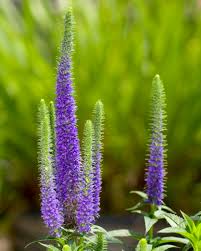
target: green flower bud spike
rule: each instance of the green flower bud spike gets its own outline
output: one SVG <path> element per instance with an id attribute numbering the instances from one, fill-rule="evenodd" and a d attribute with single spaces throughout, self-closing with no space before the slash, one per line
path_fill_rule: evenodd
<path id="1" fill-rule="evenodd" d="M 85 124 L 83 139 L 83 159 L 80 178 L 80 189 L 81 187 L 76 217 L 78 229 L 79 232 L 86 232 L 84 233 L 90 232 L 91 226 L 94 222 L 93 197 L 93 177 L 92 156 L 93 137 L 94 133 L 92 121 L 88 120 L 87 120 Z"/>
<path id="2" fill-rule="evenodd" d="M 55 108 L 54 103 L 55 102 L 51 101 L 49 107 L 50 124 L 51 133 L 52 145 L 52 154 L 54 159 L 55 155 L 55 136 L 56 138 L 55 131 L 55 120 L 56 122 L 55 113 Z"/>

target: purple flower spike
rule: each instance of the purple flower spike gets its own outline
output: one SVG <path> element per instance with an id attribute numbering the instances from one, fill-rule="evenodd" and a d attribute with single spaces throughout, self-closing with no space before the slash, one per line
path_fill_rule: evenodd
<path id="1" fill-rule="evenodd" d="M 39 127 L 38 132 L 39 136 L 38 149 L 38 154 L 40 174 L 41 201 L 41 214 L 44 221 L 49 230 L 50 235 L 55 236 L 59 236 L 60 230 L 61 225 L 62 227 L 63 221 L 63 216 L 59 201 L 57 199 L 55 183 L 53 171 L 53 166 L 52 143 L 50 123 L 50 120 L 47 108 L 44 100 L 41 100 L 39 111 Z"/>
<path id="2" fill-rule="evenodd" d="M 42 177 L 45 175 L 41 175 L 41 212 L 42 218 L 47 227 L 48 227 L 50 235 L 53 236 L 59 237 L 60 235 L 60 229 L 64 221 L 61 209 L 60 208 L 58 199 L 56 198 L 56 194 L 54 178 L 50 176 L 47 182 L 47 177 Z"/>
<path id="3" fill-rule="evenodd" d="M 72 75 L 72 62 L 71 57 L 73 49 L 73 30 L 72 32 L 73 20 L 72 12 L 70 9 L 65 16 L 65 26 L 64 37 L 61 48 L 61 55 L 58 70 L 56 89 L 56 159 L 56 181 L 59 200 L 64 207 L 65 223 L 73 226 L 75 222 L 75 215 L 79 186 L 79 179 L 81 158 L 80 153 L 80 145 L 78 135 L 76 114 L 75 116 L 76 108 L 75 101 L 73 96 Z"/>
<path id="4" fill-rule="evenodd" d="M 164 88 L 159 76 L 157 74 L 153 80 L 152 89 L 151 111 L 150 122 L 150 130 L 149 145 L 148 154 L 147 167 L 145 179 L 146 183 L 146 191 L 148 198 L 148 202 L 155 205 L 159 206 L 163 204 L 164 194 L 164 186 L 166 171 L 165 172 L 166 160 L 166 152 L 165 148 L 166 142 L 166 137 L 164 133 L 166 123 L 166 119 L 165 108 L 166 107 L 165 100 Z"/>

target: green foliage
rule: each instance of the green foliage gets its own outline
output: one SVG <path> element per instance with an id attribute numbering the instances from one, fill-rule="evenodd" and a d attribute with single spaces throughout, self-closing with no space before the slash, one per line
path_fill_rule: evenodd
<path id="1" fill-rule="evenodd" d="M 141 201 L 136 204 L 136 205 L 128 209 L 133 213 L 137 213 L 144 217 L 145 231 L 144 235 L 140 237 L 140 234 L 136 233 L 133 234 L 127 231 L 127 237 L 131 236 L 135 239 L 139 240 L 138 244 L 135 251 L 140 251 L 141 245 L 141 240 L 143 244 L 145 239 L 147 244 L 146 250 L 154 251 L 158 251 L 167 250 L 173 248 L 177 248 L 177 246 L 171 244 L 176 242 L 176 244 L 184 247 L 183 251 L 184 250 L 188 250 L 191 246 L 190 247 L 189 242 L 186 238 L 182 238 L 175 236 L 168 236 L 162 237 L 159 233 L 175 233 L 182 234 L 181 228 L 186 229 L 186 224 L 184 223 L 184 219 L 176 215 L 176 214 L 172 209 L 165 205 L 160 206 L 150 205 L 146 202 L 147 197 L 145 193 L 138 191 L 133 191 L 130 193 L 136 194 L 141 197 Z M 155 235 L 153 229 L 155 225 L 162 220 L 166 220 L 168 224 L 170 224 L 172 228 L 167 228 L 160 230 L 158 235 Z M 200 212 L 193 217 L 200 220 Z M 191 223 L 188 224 L 193 230 L 194 225 Z M 186 216 L 185 217 L 190 223 L 190 218 Z M 142 208 L 146 209 L 143 212 Z"/>
<path id="2" fill-rule="evenodd" d="M 201 222 L 200 220 L 196 221 L 193 221 L 193 219 L 184 213 L 182 212 L 183 219 L 177 216 L 175 214 L 173 218 L 173 215 L 168 216 L 174 221 L 174 223 L 170 223 L 171 227 L 166 228 L 159 231 L 160 233 L 173 234 L 171 233 L 181 235 L 187 242 L 183 249 L 181 250 L 191 250 L 192 247 L 194 251 L 198 251 L 201 250 Z M 177 218 L 177 223 L 175 226 L 175 220 L 176 216 L 178 219 Z M 181 219 L 183 221 L 181 225 Z M 173 239 L 175 238 L 173 237 L 172 237 Z"/>
<path id="3" fill-rule="evenodd" d="M 94 251 L 105 251 L 109 250 L 107 248 L 107 241 L 104 234 L 100 232 L 101 233 L 97 233 L 96 242 L 94 249 Z"/>
<path id="4" fill-rule="evenodd" d="M 93 251 L 104 251 L 108 250 L 108 242 L 111 243 L 115 243 L 122 244 L 122 242 L 117 242 L 117 239 L 115 239 L 112 233 L 106 231 L 106 230 L 101 227 L 94 225 L 93 224 L 91 233 L 83 235 L 78 233 L 72 229 L 66 229 L 62 228 L 62 235 L 61 237 L 53 238 L 47 238 L 32 242 L 28 244 L 25 248 L 29 247 L 31 245 L 35 244 L 39 244 L 48 249 L 46 250 L 53 251 L 86 251 L 84 250 Z"/>
<path id="5" fill-rule="evenodd" d="M 52 245 L 48 244 L 41 243 L 39 242 L 40 245 L 47 248 L 47 251 L 59 251 L 61 250 L 56 247 Z"/>

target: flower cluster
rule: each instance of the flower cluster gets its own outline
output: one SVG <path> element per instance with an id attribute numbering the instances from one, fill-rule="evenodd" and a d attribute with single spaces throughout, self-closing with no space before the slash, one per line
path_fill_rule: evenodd
<path id="1" fill-rule="evenodd" d="M 91 228 L 99 214 L 100 206 L 101 178 L 102 145 L 103 123 L 103 118 L 104 114 L 101 100 L 96 103 L 94 111 L 93 121 L 88 120 L 85 125 L 83 140 L 83 154 L 81 154 L 77 125 L 76 112 L 72 75 L 73 30 L 73 18 L 72 11 L 70 8 L 65 17 L 65 22 L 64 37 L 61 46 L 61 53 L 58 68 L 56 88 L 56 106 L 51 101 L 49 110 L 46 105 L 43 99 L 41 102 L 39 112 L 39 162 L 41 181 L 41 207 L 42 217 L 51 235 L 59 235 L 61 227 L 65 226 L 81 233 L 86 233 L 90 232 Z"/>

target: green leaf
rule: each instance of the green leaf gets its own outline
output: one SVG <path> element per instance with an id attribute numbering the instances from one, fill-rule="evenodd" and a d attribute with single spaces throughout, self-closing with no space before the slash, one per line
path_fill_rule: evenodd
<path id="1" fill-rule="evenodd" d="M 201 223 L 197 225 L 197 232 L 196 230 L 195 234 L 198 240 L 201 240 Z"/>
<path id="2" fill-rule="evenodd" d="M 55 238 L 44 238 L 46 239 L 42 239 L 31 242 L 27 244 L 24 248 L 26 248 L 30 246 L 31 245 L 40 243 L 42 241 L 51 241 L 52 240 L 56 241 L 59 239 Z"/>
<path id="3" fill-rule="evenodd" d="M 128 237 L 132 236 L 131 232 L 129 230 L 125 229 L 118 229 L 120 230 L 115 230 L 109 231 L 106 233 L 113 237 Z"/>
<path id="4" fill-rule="evenodd" d="M 186 245 L 185 245 L 182 250 L 183 251 L 187 251 L 192 248 L 191 244 L 190 243 Z"/>
<path id="5" fill-rule="evenodd" d="M 144 216 L 145 228 L 146 234 L 152 227 L 152 226 L 158 222 L 158 219 L 154 219 L 147 216 Z"/>
<path id="6" fill-rule="evenodd" d="M 147 199 L 148 198 L 146 193 L 145 193 L 141 191 L 130 191 L 130 194 L 136 194 L 143 198 L 143 199 Z"/>
<path id="7" fill-rule="evenodd" d="M 131 235 L 134 239 L 139 240 L 144 237 L 144 235 L 131 230 L 130 231 Z"/>
<path id="8" fill-rule="evenodd" d="M 106 236 L 108 237 L 106 238 L 112 242 L 115 241 L 116 243 L 118 242 L 122 244 L 122 242 L 118 239 L 114 238 L 117 237 L 133 237 L 135 239 L 139 240 L 144 237 L 142 234 L 132 231 L 124 229 L 119 229 L 121 230 L 116 230 L 108 231 Z"/>
<path id="9" fill-rule="evenodd" d="M 187 239 L 178 237 L 170 236 L 166 237 L 161 238 L 160 243 L 161 244 L 175 242 L 177 243 L 188 244 L 189 242 Z"/>
<path id="10" fill-rule="evenodd" d="M 192 220 L 196 221 L 201 222 L 201 211 L 199 211 L 199 212 L 192 216 L 191 217 Z"/>
<path id="11" fill-rule="evenodd" d="M 117 238 L 114 237 L 109 235 L 106 235 L 106 241 L 107 239 L 108 243 L 115 244 L 119 244 L 123 245 L 123 242 Z"/>
<path id="12" fill-rule="evenodd" d="M 140 202 L 139 202 L 135 205 L 132 207 L 127 209 L 127 210 L 132 212 L 132 213 L 136 211 L 136 209 L 138 209 L 144 205 L 144 202 L 142 201 Z"/>
<path id="13" fill-rule="evenodd" d="M 107 232 L 104 228 L 97 225 L 92 225 L 91 229 L 92 233 L 101 232 L 108 234 L 107 233 Z"/>
<path id="14" fill-rule="evenodd" d="M 153 249 L 152 251 L 163 251 L 167 250 L 171 248 L 176 248 L 176 246 L 172 245 L 162 245 L 164 246 L 160 246 L 158 247 Z"/>
<path id="15" fill-rule="evenodd" d="M 147 251 L 152 251 L 152 245 L 148 244 L 147 247 Z"/>
<path id="16" fill-rule="evenodd" d="M 165 228 L 159 231 L 159 233 L 178 233 L 178 234 L 186 232 L 185 231 L 185 230 L 181 228 L 172 227 L 168 227 L 166 228 Z"/>
<path id="17" fill-rule="evenodd" d="M 182 212 L 181 211 L 183 218 L 184 218 L 186 223 L 187 223 L 187 225 L 189 228 L 190 232 L 192 232 L 196 231 L 196 227 L 193 221 L 189 216 Z"/>
<path id="18" fill-rule="evenodd" d="M 169 223 L 171 227 L 178 227 L 185 228 L 185 224 L 184 220 L 180 217 L 174 214 L 168 213 L 167 212 L 164 216 L 164 217 L 168 223 Z"/>
<path id="19" fill-rule="evenodd" d="M 47 250 L 56 251 L 61 251 L 59 249 L 54 246 L 50 244 L 46 244 L 39 242 L 40 245 L 45 247 L 49 249 Z"/>
<path id="20" fill-rule="evenodd" d="M 161 205 L 163 206 L 159 206 L 159 209 L 165 210 L 174 214 L 176 213 L 169 207 L 165 205 Z"/>

